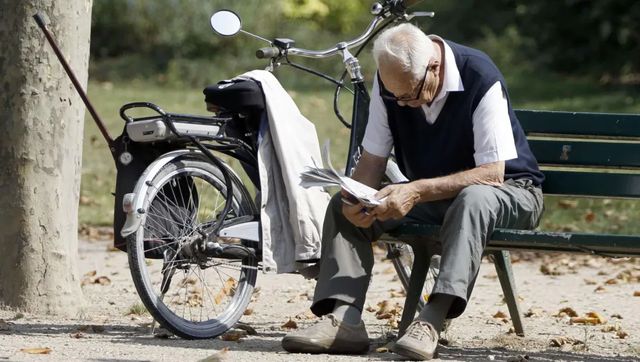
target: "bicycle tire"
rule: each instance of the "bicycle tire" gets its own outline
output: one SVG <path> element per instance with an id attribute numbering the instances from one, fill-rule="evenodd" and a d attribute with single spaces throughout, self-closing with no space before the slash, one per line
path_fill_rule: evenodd
<path id="1" fill-rule="evenodd" d="M 257 277 L 258 261 L 254 256 L 239 260 L 199 259 L 197 265 L 191 260 L 177 258 L 186 240 L 196 232 L 198 227 L 206 223 L 210 225 L 224 205 L 215 204 L 211 207 L 209 193 L 213 194 L 217 201 L 219 197 L 225 198 L 227 189 L 222 172 L 203 157 L 192 157 L 172 161 L 166 165 L 155 175 L 151 177 L 152 188 L 144 202 L 145 217 L 139 229 L 127 238 L 130 269 L 137 292 L 148 311 L 162 326 L 176 335 L 186 339 L 202 339 L 215 337 L 227 331 L 241 318 L 251 298 Z M 232 216 L 254 215 L 256 209 L 248 192 L 239 179 L 233 175 Z M 153 248 L 163 250 L 162 268 L 158 269 L 153 263 L 158 261 L 149 255 L 156 253 Z M 232 264 L 237 270 L 237 278 L 219 270 L 218 266 L 228 267 Z M 214 275 L 212 283 L 220 281 L 221 286 L 208 291 L 207 275 Z M 212 318 L 207 310 L 206 318 L 202 319 L 204 306 L 214 310 Z M 198 320 L 194 320 L 192 308 L 200 307 Z M 169 212 L 165 215 L 159 211 L 165 209 Z M 180 274 L 184 274 L 182 280 L 177 279 Z M 182 305 L 182 315 L 177 311 Z"/>

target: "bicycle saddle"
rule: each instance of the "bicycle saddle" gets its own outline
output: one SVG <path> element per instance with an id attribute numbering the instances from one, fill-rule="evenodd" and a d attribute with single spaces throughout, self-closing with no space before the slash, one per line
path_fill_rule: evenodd
<path id="1" fill-rule="evenodd" d="M 256 82 L 250 79 L 235 79 L 222 81 L 214 85 L 207 86 L 203 91 L 205 98 L 205 102 L 232 112 L 241 112 L 249 110 L 254 111 L 263 111 L 265 108 L 265 103 L 264 96 L 260 87 Z"/>

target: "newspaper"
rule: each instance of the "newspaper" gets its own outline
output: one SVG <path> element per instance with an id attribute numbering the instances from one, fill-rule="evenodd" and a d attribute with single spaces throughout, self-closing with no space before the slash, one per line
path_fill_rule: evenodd
<path id="1" fill-rule="evenodd" d="M 333 167 L 330 160 L 329 142 L 327 139 L 322 148 L 322 156 L 323 164 L 328 168 L 312 167 L 307 167 L 307 170 L 301 173 L 301 180 L 300 185 L 306 188 L 316 186 L 339 186 L 351 195 L 361 203 L 368 207 L 374 207 L 380 204 L 383 200 L 377 199 L 374 195 L 379 191 L 341 174 L 336 171 Z"/>

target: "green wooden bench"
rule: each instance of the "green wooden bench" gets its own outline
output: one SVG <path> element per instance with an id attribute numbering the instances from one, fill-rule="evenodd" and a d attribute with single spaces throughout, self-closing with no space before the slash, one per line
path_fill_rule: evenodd
<path id="1" fill-rule="evenodd" d="M 561 195 L 594 198 L 640 198 L 640 115 L 560 112 L 520 110 L 516 112 L 534 153 L 546 177 L 543 187 L 544 195 Z M 495 265 L 515 330 L 518 335 L 525 335 L 522 322 L 508 250 L 522 250 L 587 253 L 605 256 L 640 256 L 640 235 L 628 235 L 562 232 L 550 232 L 527 230 L 497 229 L 492 235 L 484 254 L 493 255 Z M 423 224 L 406 224 L 382 236 L 382 240 L 407 242 L 413 250 L 414 258 L 403 314 L 400 325 L 401 334 L 413 320 L 428 270 L 430 257 L 424 238 L 438 238 L 440 226 Z"/>

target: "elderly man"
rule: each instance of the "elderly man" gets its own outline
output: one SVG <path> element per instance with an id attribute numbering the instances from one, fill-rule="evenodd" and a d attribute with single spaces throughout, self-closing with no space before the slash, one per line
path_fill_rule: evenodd
<path id="1" fill-rule="evenodd" d="M 540 186 L 544 178 L 531 151 L 509 101 L 503 76 L 488 56 L 480 51 L 451 42 L 434 35 L 428 36 L 411 24 L 403 24 L 384 31 L 375 42 L 373 52 L 379 70 L 373 85 L 369 121 L 363 142 L 364 151 L 353 175 L 354 179 L 373 187 L 380 187 L 388 156 L 394 146 L 399 167 L 411 182 L 386 186 L 376 194 L 385 201 L 377 207 L 367 209 L 362 205 L 351 205 L 341 200 L 348 195 L 335 195 L 327 211 L 323 233 L 323 246 L 320 273 L 311 310 L 318 316 L 329 315 L 315 325 L 283 337 L 283 348 L 291 352 L 322 353 L 367 353 L 369 346 L 368 336 L 361 317 L 373 263 L 371 244 L 385 231 L 404 221 L 415 220 L 441 225 L 441 256 L 440 271 L 427 305 L 394 345 L 393 351 L 405 357 L 431 360 L 437 347 L 438 335 L 446 318 L 454 318 L 463 313 L 479 270 L 483 250 L 494 227 L 535 228 L 543 208 Z"/>

